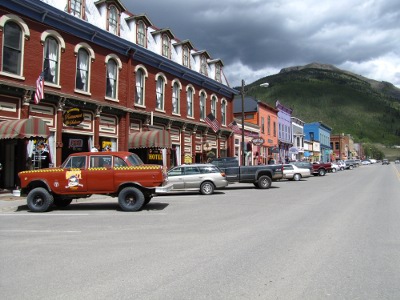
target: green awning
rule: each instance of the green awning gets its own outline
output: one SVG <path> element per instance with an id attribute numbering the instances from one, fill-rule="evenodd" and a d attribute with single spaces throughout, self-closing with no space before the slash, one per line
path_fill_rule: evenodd
<path id="1" fill-rule="evenodd" d="M 142 148 L 171 148 L 171 141 L 169 132 L 164 130 L 163 131 L 159 130 L 152 130 L 150 131 L 145 131 L 133 133 L 129 134 L 128 147 L 129 149 Z"/>
<path id="2" fill-rule="evenodd" d="M 48 138 L 50 135 L 50 131 L 48 125 L 43 120 L 36 118 L 31 118 L 29 119 L 9 120 L 0 122 L 0 139 L 16 139 L 40 137 L 44 138 Z"/>

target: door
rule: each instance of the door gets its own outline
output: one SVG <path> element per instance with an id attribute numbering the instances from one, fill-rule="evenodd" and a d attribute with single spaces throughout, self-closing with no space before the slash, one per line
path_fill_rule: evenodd
<path id="1" fill-rule="evenodd" d="M 173 184 L 173 189 L 175 190 L 180 189 L 184 189 L 184 168 L 182 167 L 178 167 L 171 169 L 168 173 L 168 182 Z"/>
<path id="2" fill-rule="evenodd" d="M 185 167 L 184 185 L 185 189 L 196 189 L 200 188 L 200 185 L 204 176 L 204 174 L 201 174 L 200 171 L 198 167 L 190 166 Z"/>
<path id="3" fill-rule="evenodd" d="M 103 193 L 112 192 L 115 190 L 114 183 L 113 155 L 90 155 L 89 158 L 89 167 L 87 170 L 87 174 L 88 178 L 90 178 L 87 182 L 87 187 L 89 191 L 96 193 Z"/>

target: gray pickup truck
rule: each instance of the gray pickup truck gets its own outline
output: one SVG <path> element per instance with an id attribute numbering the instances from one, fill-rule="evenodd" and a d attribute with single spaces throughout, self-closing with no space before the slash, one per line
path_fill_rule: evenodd
<path id="1" fill-rule="evenodd" d="M 222 158 L 217 158 L 213 159 L 210 163 L 220 168 L 226 175 L 227 180 L 231 183 L 235 182 L 246 183 L 253 183 L 255 187 L 262 189 L 267 189 L 271 187 L 273 181 L 279 180 L 283 178 L 282 164 L 270 165 L 240 166 L 239 165 L 239 161 L 237 157 L 224 157 Z"/>

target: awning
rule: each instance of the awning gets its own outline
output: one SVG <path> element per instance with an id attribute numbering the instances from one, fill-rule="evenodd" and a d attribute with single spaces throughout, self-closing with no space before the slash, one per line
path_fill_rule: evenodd
<path id="1" fill-rule="evenodd" d="M 171 141 L 169 132 L 164 130 L 165 131 L 157 130 L 153 130 L 151 131 L 147 131 L 132 133 L 129 135 L 128 146 L 129 149 L 140 148 L 171 148 Z"/>
<path id="2" fill-rule="evenodd" d="M 50 136 L 50 132 L 49 128 L 46 123 L 42 120 L 38 118 L 31 118 L 29 119 L 9 120 L 0 122 L 0 139 L 17 139 L 38 137 L 47 138 Z"/>

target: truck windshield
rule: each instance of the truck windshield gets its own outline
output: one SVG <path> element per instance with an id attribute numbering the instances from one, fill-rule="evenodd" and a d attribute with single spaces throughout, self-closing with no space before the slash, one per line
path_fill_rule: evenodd
<path id="1" fill-rule="evenodd" d="M 131 154 L 131 155 L 127 157 L 127 158 L 131 165 L 136 166 L 136 165 L 140 165 L 144 164 L 142 160 L 139 157 L 139 156 L 134 153 Z"/>

